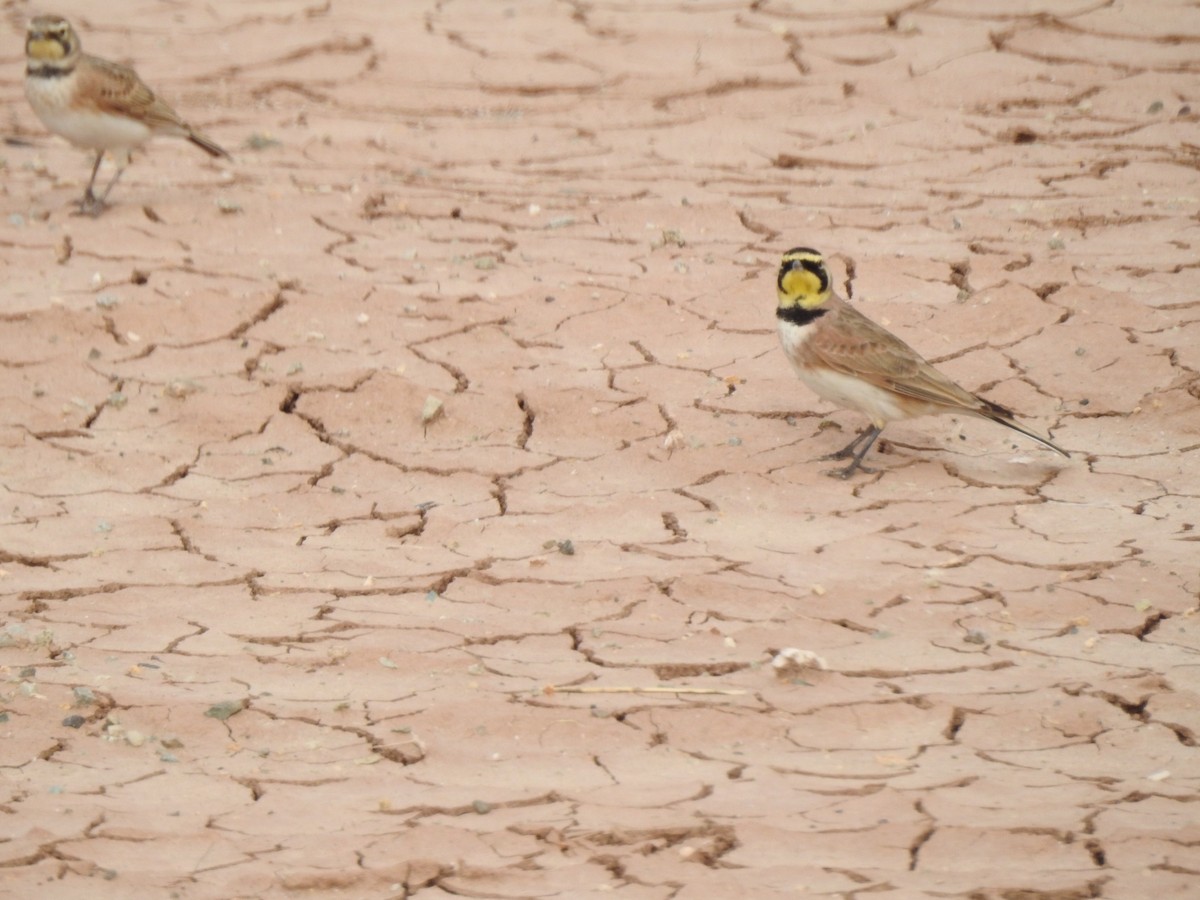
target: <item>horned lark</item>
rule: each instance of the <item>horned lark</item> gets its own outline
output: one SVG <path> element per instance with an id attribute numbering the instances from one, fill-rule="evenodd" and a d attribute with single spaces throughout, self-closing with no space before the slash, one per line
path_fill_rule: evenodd
<path id="1" fill-rule="evenodd" d="M 79 37 L 67 19 L 54 15 L 39 15 L 29 23 L 26 42 L 26 95 L 36 115 L 48 129 L 80 147 L 96 151 L 96 160 L 80 205 L 81 212 L 96 215 L 103 209 L 107 198 L 128 163 L 131 151 L 156 134 L 186 138 L 212 156 L 229 158 L 229 154 L 213 141 L 184 122 L 170 106 L 156 96 L 131 68 L 83 53 Z M 118 169 L 102 195 L 98 197 L 92 192 L 104 152 L 110 152 Z"/>
<path id="2" fill-rule="evenodd" d="M 842 459 L 853 457 L 849 465 L 830 473 L 846 479 L 862 467 L 862 460 L 888 422 L 930 414 L 963 413 L 984 418 L 1008 427 L 1067 457 L 1068 453 L 1046 438 L 1016 422 L 1010 410 L 964 390 L 932 366 L 907 344 L 863 315 L 834 292 L 821 254 L 809 248 L 795 248 L 784 254 L 777 278 L 778 305 L 776 312 L 781 343 L 798 376 L 817 395 L 841 407 L 856 410 L 869 417 L 871 425 L 844 448 L 827 458 Z"/>

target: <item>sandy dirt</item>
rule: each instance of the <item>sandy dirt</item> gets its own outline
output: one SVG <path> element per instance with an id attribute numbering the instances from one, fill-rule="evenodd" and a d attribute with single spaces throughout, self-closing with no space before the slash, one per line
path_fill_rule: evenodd
<path id="1" fill-rule="evenodd" d="M 1195 897 L 1200 876 L 1200 376 L 1199 9 L 1175 2 L 903 2 L 227 0 L 114 4 L 63 0 L 89 51 L 126 62 L 236 157 L 230 164 L 163 138 L 138 155 L 99 220 L 70 215 L 90 169 L 87 155 L 46 132 L 22 98 L 25 3 L 6 3 L 3 291 L 0 309 L 0 687 L 0 894 L 36 898 L 708 898 L 790 896 L 1001 900 Z M 838 482 L 817 458 L 841 446 L 864 421 L 820 403 L 794 379 L 773 331 L 778 256 L 796 244 L 826 252 L 841 290 L 971 389 L 1015 410 L 1074 453 L 1068 461 L 985 421 L 929 418 L 890 425 L 873 474 Z"/>

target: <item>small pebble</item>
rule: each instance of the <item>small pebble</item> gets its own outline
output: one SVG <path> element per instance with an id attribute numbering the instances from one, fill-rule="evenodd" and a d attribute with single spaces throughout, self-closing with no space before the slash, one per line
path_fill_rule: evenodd
<path id="1" fill-rule="evenodd" d="M 77 686 L 72 689 L 74 700 L 74 705 L 79 706 L 90 706 L 95 704 L 96 700 L 94 693 L 91 689 L 85 686 Z"/>
<path id="2" fill-rule="evenodd" d="M 245 700 L 231 700 L 222 702 L 212 705 L 203 715 L 220 720 L 226 720 L 240 712 L 247 706 Z"/>
<path id="3" fill-rule="evenodd" d="M 244 146 L 249 149 L 256 150 L 260 150 L 277 146 L 281 143 L 271 136 L 256 132 L 246 139 Z"/>
<path id="4" fill-rule="evenodd" d="M 427 425 L 437 420 L 440 416 L 444 414 L 444 405 L 442 401 L 435 396 L 431 395 L 425 399 L 422 409 L 421 416 L 422 424 Z"/>

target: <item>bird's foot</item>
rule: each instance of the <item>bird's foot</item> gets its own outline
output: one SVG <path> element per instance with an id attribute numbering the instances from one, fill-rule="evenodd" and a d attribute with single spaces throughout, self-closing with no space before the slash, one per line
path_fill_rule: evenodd
<path id="1" fill-rule="evenodd" d="M 882 430 L 881 426 L 871 426 L 858 435 L 849 444 L 837 451 L 820 458 L 824 460 L 839 460 L 853 457 L 851 463 L 843 468 L 825 472 L 830 476 L 848 479 L 857 471 L 874 474 L 875 470 L 862 465 L 862 460 L 875 442 Z"/>
<path id="2" fill-rule="evenodd" d="M 87 216 L 92 218 L 96 218 L 107 208 L 107 204 L 103 198 L 98 198 L 89 190 L 77 204 L 77 209 L 71 214 L 75 216 Z"/>
<path id="3" fill-rule="evenodd" d="M 860 462 L 856 461 L 844 467 L 834 469 L 824 470 L 823 474 L 833 478 L 837 478 L 841 480 L 848 480 L 857 472 L 861 472 L 865 474 L 876 474 L 880 470 L 860 464 Z"/>

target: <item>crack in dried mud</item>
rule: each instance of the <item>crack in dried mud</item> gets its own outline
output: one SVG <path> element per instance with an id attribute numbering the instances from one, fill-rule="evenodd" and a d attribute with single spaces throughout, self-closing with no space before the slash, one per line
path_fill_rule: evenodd
<path id="1" fill-rule="evenodd" d="M 0 638 L 10 836 L 0 866 L 24 894 L 99 876 L 135 892 L 150 883 L 143 857 L 177 873 L 172 888 L 212 898 L 265 890 L 490 896 L 620 890 L 665 895 L 769 894 L 782 883 L 840 897 L 890 893 L 1052 898 L 1179 892 L 1194 882 L 1192 660 L 1196 652 L 1191 469 L 1200 386 L 1189 181 L 1200 158 L 1175 132 L 1192 125 L 1188 21 L 1153 3 L 1138 23 L 1107 1 L 1055 12 L 959 9 L 934 0 L 833 13 L 773 3 L 612 7 L 576 0 L 537 10 L 442 2 L 387 19 L 369 3 L 332 39 L 330 3 L 272 16 L 149 12 L 145 25 L 180 53 L 196 116 L 214 135 L 248 132 L 232 176 L 207 166 L 162 192 L 172 148 L 141 155 L 104 220 L 64 220 L 68 150 L 17 118 L 9 155 L 11 294 L 0 366 L 7 402 L 0 571 L 8 613 Z M 851 424 L 796 386 L 773 337 L 771 283 L 780 250 L 816 244 L 845 270 L 840 291 L 895 326 L 964 384 L 1024 413 L 1079 455 L 1059 466 L 981 429 L 963 450 L 948 418 L 903 425 L 879 449 L 883 471 L 848 485 L 823 479 L 813 458 Z M 790 649 L 820 653 L 821 668 L 777 675 L 771 660 Z M 225 697 L 250 698 L 219 728 L 203 713 Z M 139 64 L 163 53 L 134 34 Z"/>

